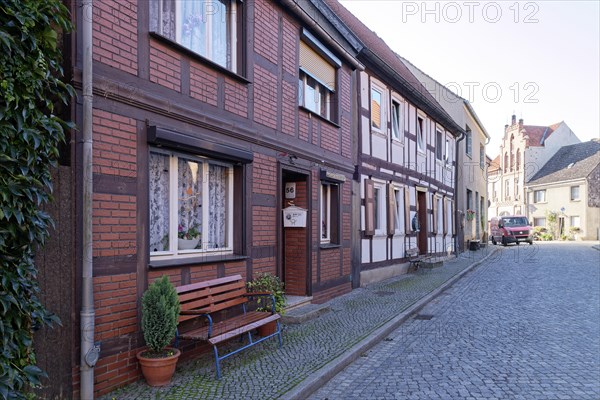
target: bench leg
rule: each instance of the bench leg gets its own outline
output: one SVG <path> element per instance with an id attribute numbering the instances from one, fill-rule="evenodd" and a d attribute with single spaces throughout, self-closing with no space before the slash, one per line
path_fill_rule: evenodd
<path id="1" fill-rule="evenodd" d="M 279 346 L 281 349 L 282 345 L 282 338 L 281 329 L 280 320 L 277 320 L 277 328 L 278 334 Z"/>
<path id="2" fill-rule="evenodd" d="M 220 380 L 221 376 L 220 369 L 220 359 L 218 354 L 218 350 L 216 345 L 213 345 L 214 352 L 215 356 L 216 368 L 217 379 Z"/>

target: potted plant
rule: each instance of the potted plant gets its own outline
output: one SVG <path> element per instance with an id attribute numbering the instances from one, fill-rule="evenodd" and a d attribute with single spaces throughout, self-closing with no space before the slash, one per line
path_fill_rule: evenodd
<path id="1" fill-rule="evenodd" d="M 193 249 L 196 248 L 200 240 L 200 233 L 197 225 L 193 225 L 186 230 L 182 225 L 178 225 L 178 249 L 183 250 Z"/>
<path id="2" fill-rule="evenodd" d="M 177 361 L 181 353 L 177 348 L 167 347 L 175 336 L 180 312 L 180 305 L 177 293 L 167 276 L 164 275 L 151 284 L 142 297 L 142 329 L 147 348 L 137 353 L 137 357 L 140 363 L 143 375 L 150 386 L 162 386 L 169 383 L 174 372 Z"/>
<path id="3" fill-rule="evenodd" d="M 274 312 L 283 316 L 285 312 L 286 301 L 284 287 L 284 283 L 277 276 L 267 273 L 261 273 L 254 278 L 253 280 L 246 283 L 248 291 L 251 293 L 269 293 L 273 295 L 275 299 L 275 310 L 272 310 L 272 300 L 268 297 L 257 297 L 257 311 Z M 258 328 L 258 332 L 260 336 L 267 336 L 275 332 L 277 326 L 275 321 Z"/>

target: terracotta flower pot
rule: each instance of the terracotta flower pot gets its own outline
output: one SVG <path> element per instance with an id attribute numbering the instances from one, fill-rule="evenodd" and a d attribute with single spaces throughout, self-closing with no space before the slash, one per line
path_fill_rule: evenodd
<path id="1" fill-rule="evenodd" d="M 152 358 L 144 357 L 142 354 L 148 350 L 139 351 L 136 355 L 141 367 L 143 374 L 149 386 L 163 386 L 169 384 L 174 373 L 177 361 L 181 353 L 178 349 L 172 348 L 165 349 L 174 351 L 173 355 L 161 358 Z"/>

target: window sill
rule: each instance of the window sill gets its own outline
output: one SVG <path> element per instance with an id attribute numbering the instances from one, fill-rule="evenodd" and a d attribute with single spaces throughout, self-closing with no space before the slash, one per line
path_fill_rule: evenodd
<path id="1" fill-rule="evenodd" d="M 380 130 L 376 128 L 371 127 L 371 134 L 379 136 L 383 138 L 387 138 L 388 137 L 386 133 L 385 132 Z"/>
<path id="2" fill-rule="evenodd" d="M 572 199 L 569 201 L 574 202 L 579 202 L 582 200 L 580 199 Z"/>
<path id="3" fill-rule="evenodd" d="M 247 259 L 247 256 L 231 254 L 226 255 L 200 256 L 193 257 L 177 258 L 151 261 L 147 266 L 151 269 L 158 269 L 178 267 L 182 267 L 192 265 L 213 264 L 217 262 L 223 262 L 243 260 Z"/>
<path id="4" fill-rule="evenodd" d="M 329 243 L 321 243 L 320 245 L 320 249 L 323 250 L 340 248 L 341 246 L 341 244 Z"/>
<path id="5" fill-rule="evenodd" d="M 303 106 L 299 105 L 299 108 L 309 114 L 309 118 L 313 118 L 311 117 L 313 116 L 319 119 L 336 127 L 337 128 L 341 128 L 341 126 L 337 123 L 326 118 Z"/>
<path id="6" fill-rule="evenodd" d="M 158 33 L 154 32 L 149 32 L 150 36 L 155 39 L 166 45 L 171 47 L 183 53 L 189 57 L 213 69 L 223 73 L 228 76 L 238 81 L 238 82 L 247 84 L 252 83 L 248 79 L 231 70 L 230 70 L 191 50 L 173 40 L 166 37 Z"/>

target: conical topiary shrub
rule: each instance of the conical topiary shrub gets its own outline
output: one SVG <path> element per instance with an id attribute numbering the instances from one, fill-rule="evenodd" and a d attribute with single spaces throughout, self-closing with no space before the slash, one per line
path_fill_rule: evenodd
<path id="1" fill-rule="evenodd" d="M 142 297 L 142 331 L 148 349 L 138 353 L 138 359 L 142 367 L 142 371 L 149 385 L 154 386 L 161 386 L 169 383 L 174 372 L 176 363 L 180 354 L 179 350 L 167 347 L 175 337 L 180 309 L 180 304 L 176 290 L 165 275 L 152 283 Z"/>

